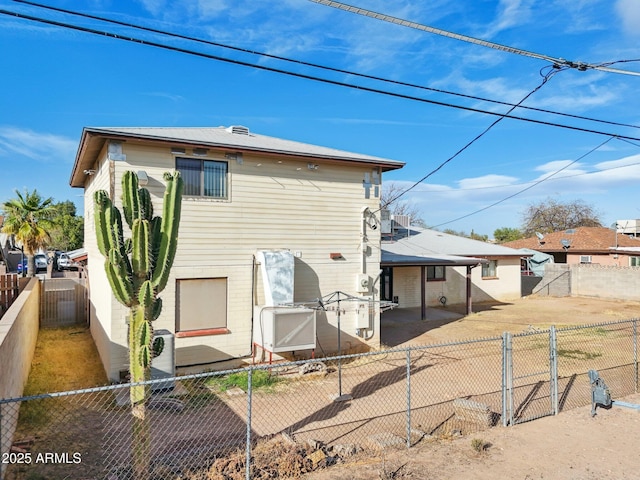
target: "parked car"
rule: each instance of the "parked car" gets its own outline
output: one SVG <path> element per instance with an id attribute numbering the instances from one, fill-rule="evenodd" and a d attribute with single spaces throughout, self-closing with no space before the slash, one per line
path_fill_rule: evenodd
<path id="1" fill-rule="evenodd" d="M 35 270 L 37 274 L 41 271 L 46 271 L 47 269 L 48 263 L 48 259 L 46 255 L 42 254 L 38 254 L 34 256 L 35 264 Z"/>
<path id="2" fill-rule="evenodd" d="M 57 263 L 57 267 L 58 271 L 69 270 L 74 270 L 78 268 L 78 263 L 74 261 L 66 253 L 62 253 L 58 256 Z"/>

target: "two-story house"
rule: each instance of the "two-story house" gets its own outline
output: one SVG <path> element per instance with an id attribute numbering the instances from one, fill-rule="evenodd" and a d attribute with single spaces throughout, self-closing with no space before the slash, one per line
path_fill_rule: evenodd
<path id="1" fill-rule="evenodd" d="M 250 358 L 259 348 L 270 352 L 308 355 L 318 341 L 326 352 L 336 351 L 338 321 L 335 307 L 314 308 L 315 300 L 337 291 L 372 300 L 365 310 L 362 302 L 343 302 L 340 320 L 343 347 L 379 346 L 380 315 L 376 303 L 375 277 L 379 275 L 381 254 L 379 220 L 381 173 L 403 167 L 402 162 L 254 134 L 243 126 L 208 128 L 84 128 L 70 179 L 71 186 L 85 189 L 85 245 L 88 257 L 91 330 L 107 374 L 113 381 L 119 379 L 128 366 L 126 308 L 113 297 L 103 268 L 104 260 L 97 248 L 94 226 L 93 192 L 106 190 L 117 207 L 121 208 L 121 176 L 127 169 L 138 173 L 141 184 L 150 191 L 155 210 L 160 212 L 165 188 L 163 172 L 178 170 L 185 181 L 178 247 L 168 286 L 162 293 L 163 310 L 153 328 L 170 336 L 174 366 L 210 368 L 215 363 Z"/>

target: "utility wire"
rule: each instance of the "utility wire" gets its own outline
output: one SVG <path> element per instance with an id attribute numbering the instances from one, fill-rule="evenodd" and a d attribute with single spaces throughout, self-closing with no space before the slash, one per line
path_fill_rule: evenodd
<path id="1" fill-rule="evenodd" d="M 441 163 L 434 169 L 410 186 L 391 198 L 383 205 L 381 205 L 380 209 L 384 209 L 390 204 L 396 201 L 404 195 L 415 188 L 424 181 L 444 167 L 447 164 L 458 156 L 492 129 L 496 125 L 505 118 L 520 104 L 522 103 L 541 88 L 554 75 L 560 71 L 560 70 L 555 69 L 543 76 L 542 82 L 521 99 L 518 103 L 509 109 L 506 114 L 495 120 L 480 133 L 462 147 L 451 156 Z"/>
<path id="2" fill-rule="evenodd" d="M 468 36 L 455 33 L 377 12 L 331 0 L 309 0 L 311 1 L 320 4 L 352 13 L 419 30 L 490 48 L 506 52 L 543 60 L 559 66 L 563 66 L 569 68 L 574 68 L 580 71 L 584 71 L 592 69 L 621 74 L 640 76 L 640 72 L 622 70 L 608 67 L 607 65 L 617 63 L 622 63 L 626 61 L 622 60 L 608 63 L 596 64 L 590 64 L 583 62 L 575 62 L 567 60 L 516 48 Z"/>
<path id="3" fill-rule="evenodd" d="M 596 151 L 616 137 L 611 137 L 606 140 L 583 155 L 559 169 L 543 178 L 535 182 L 531 185 L 515 193 L 489 205 L 475 211 L 452 220 L 438 224 L 428 228 L 434 229 L 469 217 L 493 207 L 523 193 L 548 180 L 582 159 Z"/>
<path id="4" fill-rule="evenodd" d="M 470 112 L 478 113 L 495 116 L 501 119 L 506 118 L 543 125 L 550 126 L 599 135 L 614 136 L 631 140 L 640 141 L 640 137 L 629 136 L 546 121 L 511 115 L 507 115 L 482 109 L 458 105 L 405 94 L 397 93 L 370 87 L 363 86 L 291 71 L 205 53 L 155 42 L 111 32 L 84 27 L 71 24 L 0 9 L 0 15 L 6 15 L 41 23 L 125 41 L 142 45 L 149 46 L 208 59 L 285 75 L 318 82 L 382 95 L 452 108 Z"/>
<path id="5" fill-rule="evenodd" d="M 562 176 L 562 177 L 550 179 L 551 180 L 561 180 L 583 176 L 590 175 L 595 175 L 600 173 L 632 167 L 640 165 L 640 162 L 636 162 L 625 165 L 622 165 L 605 169 L 591 171 Z M 486 186 L 482 187 L 464 188 L 460 188 L 453 190 L 457 192 L 478 191 L 521 186 L 534 184 L 536 181 L 528 181 L 526 182 L 516 183 Z M 415 192 L 426 193 L 434 193 L 433 190 L 423 190 L 419 189 Z M 443 191 L 442 193 L 447 193 L 447 191 Z"/>
<path id="6" fill-rule="evenodd" d="M 277 60 L 320 69 L 362 78 L 439 93 L 506 106 L 514 106 L 514 104 L 506 102 L 420 85 L 347 70 L 304 61 L 239 47 L 172 32 L 144 26 L 71 10 L 46 5 L 26 0 L 13 0 L 14 2 L 48 10 L 117 25 L 166 36 L 250 54 Z M 640 126 L 582 116 L 522 105 L 519 108 L 538 112 L 618 126 L 640 129 Z"/>

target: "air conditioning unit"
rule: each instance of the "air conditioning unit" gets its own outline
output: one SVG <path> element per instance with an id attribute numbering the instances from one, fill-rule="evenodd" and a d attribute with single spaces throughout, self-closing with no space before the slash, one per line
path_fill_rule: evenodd
<path id="1" fill-rule="evenodd" d="M 273 353 L 316 348 L 316 311 L 312 309 L 291 307 L 259 307 L 255 307 L 254 315 L 253 342 L 264 349 Z"/>
<path id="2" fill-rule="evenodd" d="M 152 392 L 166 391 L 174 388 L 175 384 L 175 343 L 173 333 L 167 330 L 156 330 L 154 333 L 154 338 L 162 337 L 164 340 L 164 348 L 161 354 L 152 359 L 151 370 L 151 379 L 154 380 L 165 378 L 170 379 L 165 382 L 152 383 L 151 388 Z"/>

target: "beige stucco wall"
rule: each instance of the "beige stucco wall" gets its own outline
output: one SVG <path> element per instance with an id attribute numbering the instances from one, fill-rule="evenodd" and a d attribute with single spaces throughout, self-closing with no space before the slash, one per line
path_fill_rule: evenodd
<path id="1" fill-rule="evenodd" d="M 612 266 L 629 267 L 630 265 L 629 254 L 620 254 L 616 255 L 612 254 L 595 254 L 591 256 L 591 264 L 607 266 Z M 567 253 L 567 264 L 581 264 L 581 257 L 584 255 L 576 254 L 571 254 Z"/>
<path id="2" fill-rule="evenodd" d="M 89 281 L 89 318 L 90 330 L 106 372 L 113 380 L 117 380 L 117 370 L 113 376 L 114 355 L 119 360 L 112 347 L 110 337 L 114 321 L 112 317 L 113 306 L 117 303 L 111 294 L 111 290 L 103 267 L 104 263 L 104 258 L 98 250 L 95 233 L 93 195 L 98 190 L 112 191 L 113 162 L 106 160 L 106 148 L 100 155 L 100 159 L 94 167 L 94 174 L 86 177 L 84 203 L 85 221 L 84 226 L 85 230 L 84 241 L 85 247 L 88 253 L 89 263 L 88 275 Z M 125 322 L 123 317 L 121 323 Z"/>
<path id="3" fill-rule="evenodd" d="M 177 366 L 199 364 L 250 355 L 252 343 L 252 312 L 253 255 L 261 249 L 288 249 L 296 255 L 295 302 L 310 301 L 338 290 L 355 294 L 356 278 L 362 267 L 362 208 L 367 207 L 372 211 L 379 209 L 379 199 L 373 194 L 366 200 L 363 185 L 365 171 L 372 173 L 372 167 L 314 161 L 320 165 L 316 171 L 307 169 L 308 160 L 245 154 L 242 163 L 228 161 L 230 200 L 183 197 L 178 249 L 167 288 L 162 293 L 163 311 L 153 328 L 175 332 L 176 279 L 228 277 L 228 334 L 175 339 Z M 86 240 L 91 268 L 91 296 L 99 326 L 92 323 L 92 331 L 110 338 L 109 355 L 101 353 L 109 376 L 115 380 L 119 371 L 127 368 L 125 308 L 111 300 L 103 269 L 94 267 L 103 263 L 95 246 L 93 219 L 87 218 Z M 121 206 L 121 175 L 126 170 L 144 170 L 149 178 L 148 188 L 156 211 L 160 213 L 164 191 L 163 172 L 174 170 L 175 158 L 168 147 L 159 148 L 128 142 L 122 145 L 127 161 L 112 162 L 115 205 Z M 337 335 L 335 311 L 318 314 L 318 340 L 327 353 L 335 351 Z M 379 231 L 366 227 L 365 272 L 374 278 L 379 274 L 380 244 Z M 365 340 L 355 334 L 355 306 L 343 304 L 344 313 L 341 318 L 343 348 L 355 348 Z M 379 345 L 379 314 L 375 314 L 373 331 L 367 332 L 368 344 Z M 209 151 L 208 159 L 225 160 L 224 153 Z M 340 252 L 345 260 L 330 260 L 331 252 Z M 261 283 L 255 282 L 255 289 L 262 289 Z M 96 174 L 93 181 L 103 178 Z"/>
<path id="4" fill-rule="evenodd" d="M 39 329 L 40 283 L 37 278 L 32 278 L 22 292 L 0 320 L 0 399 L 16 398 L 21 396 L 27 381 L 36 344 Z M 0 453 L 7 453 L 10 447 L 13 433 L 17 424 L 19 403 L 0 404 L 0 432 L 2 432 L 0 447 Z M 4 475 L 0 471 L 0 478 Z"/>
<path id="5" fill-rule="evenodd" d="M 521 297 L 520 258 L 515 258 L 499 258 L 496 278 L 482 279 L 482 271 L 480 266 L 473 268 L 471 276 L 472 284 L 472 302 L 495 301 L 508 301 Z M 439 298 L 445 296 L 449 305 L 466 303 L 466 267 L 446 267 L 446 281 L 427 281 L 425 288 L 426 302 L 427 306 L 440 306 Z M 421 278 L 420 267 L 395 267 L 393 271 L 393 295 L 398 297 L 400 308 L 421 307 Z"/>

